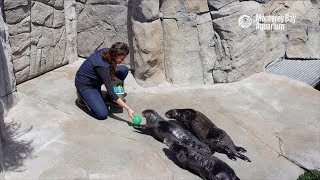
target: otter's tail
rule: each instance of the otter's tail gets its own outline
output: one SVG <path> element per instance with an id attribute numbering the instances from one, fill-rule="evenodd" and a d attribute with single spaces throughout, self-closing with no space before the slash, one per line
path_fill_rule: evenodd
<path id="1" fill-rule="evenodd" d="M 237 152 L 236 155 L 236 156 L 245 161 L 250 162 L 252 161 L 249 159 L 249 158 L 242 154 Z"/>
<path id="2" fill-rule="evenodd" d="M 243 153 L 247 152 L 247 150 L 245 148 L 236 146 L 235 148 L 238 152 Z"/>
<path id="3" fill-rule="evenodd" d="M 240 180 L 240 178 L 236 176 L 237 177 L 233 180 Z"/>

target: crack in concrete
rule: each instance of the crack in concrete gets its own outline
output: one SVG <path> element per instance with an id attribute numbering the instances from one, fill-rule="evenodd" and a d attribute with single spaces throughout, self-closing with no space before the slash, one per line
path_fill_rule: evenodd
<path id="1" fill-rule="evenodd" d="M 278 137 L 279 143 L 280 155 L 284 157 L 285 157 L 284 154 L 283 150 L 282 149 L 283 141 L 280 137 L 276 136 L 277 139 Z"/>
<path id="2" fill-rule="evenodd" d="M 264 142 L 259 138 L 252 133 L 247 129 L 241 125 L 241 124 L 236 121 L 232 120 L 234 118 L 233 115 L 232 115 L 229 113 L 222 113 L 224 114 L 220 114 L 225 117 L 231 121 L 236 125 L 243 129 L 247 132 L 248 132 L 248 134 L 252 136 L 261 142 L 265 145 L 269 147 L 269 148 L 273 150 L 279 154 L 278 151 L 273 148 Z M 209 105 L 207 106 L 211 107 L 213 109 L 215 108 Z M 227 116 L 226 115 L 226 114 L 230 116 L 229 117 Z M 219 108 L 223 109 L 222 107 Z M 217 112 L 216 109 L 215 111 Z M 216 103 L 215 105 L 217 105 Z"/>
<path id="3" fill-rule="evenodd" d="M 277 135 L 276 137 L 279 141 L 279 147 L 280 151 L 279 156 L 280 156 L 286 159 L 295 165 L 300 167 L 301 168 L 306 171 L 307 170 L 309 170 L 301 164 L 294 160 L 286 156 L 282 149 L 284 141 L 279 137 Z"/>

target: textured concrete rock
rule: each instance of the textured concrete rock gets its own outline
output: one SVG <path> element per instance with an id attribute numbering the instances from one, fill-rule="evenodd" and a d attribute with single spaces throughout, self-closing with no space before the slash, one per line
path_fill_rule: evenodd
<path id="1" fill-rule="evenodd" d="M 55 9 L 57 9 L 62 10 L 64 6 L 64 0 L 36 0 L 39 2 L 52 7 Z"/>
<path id="2" fill-rule="evenodd" d="M 8 29 L 10 29 L 10 32 L 9 32 L 11 36 L 13 36 L 19 34 L 26 33 L 30 33 L 31 29 L 30 28 L 31 16 L 28 16 L 20 22 L 16 24 L 8 24 Z"/>
<path id="3" fill-rule="evenodd" d="M 132 16 L 135 21 L 144 22 L 148 22 L 153 21 L 159 18 L 159 1 L 149 0 L 133 0 L 132 3 Z"/>
<path id="4" fill-rule="evenodd" d="M 67 62 L 65 58 L 66 43 L 65 34 L 65 27 L 57 28 L 50 28 L 43 26 L 32 26 L 31 37 L 31 47 L 30 58 L 31 56 L 29 77 L 34 77 L 45 72 L 47 72 L 55 68 L 66 64 Z"/>
<path id="5" fill-rule="evenodd" d="M 165 74 L 167 81 L 177 84 L 185 84 L 194 83 L 198 84 L 205 83 L 213 83 L 211 72 L 207 72 L 213 67 L 203 67 L 211 64 L 216 60 L 210 58 L 215 56 L 210 47 L 214 45 L 212 39 L 214 33 L 211 25 L 206 23 L 211 21 L 210 13 L 206 13 L 209 9 L 206 1 L 181 1 L 175 0 L 171 1 L 165 0 L 160 3 L 160 9 L 159 8 L 158 4 L 150 4 L 149 1 L 142 1 L 138 3 L 133 2 L 132 9 L 132 16 L 134 20 L 144 23 L 152 20 L 157 21 L 152 18 L 153 17 L 157 18 L 154 14 L 152 17 L 146 9 L 156 13 L 160 10 L 160 14 L 159 16 L 162 20 L 162 33 L 157 36 L 161 36 L 163 33 L 164 41 Z M 152 84 L 143 82 L 146 78 L 136 75 L 139 84 L 146 86 L 155 85 L 162 82 L 158 81 Z M 136 54 L 143 54 L 145 50 L 136 45 L 137 40 L 135 39 L 133 44 Z M 133 31 L 133 37 L 139 37 L 142 39 L 149 39 L 143 32 Z M 146 72 L 145 66 L 135 66 L 135 71 L 140 73 L 142 72 Z M 140 59 L 134 59 L 135 64 L 143 64 Z M 153 74 L 153 79 L 162 79 L 162 77 L 158 78 Z M 199 35 L 202 31 L 204 31 L 203 35 Z M 199 36 L 201 36 L 201 42 L 199 42 Z M 148 61 L 153 61 L 150 57 Z M 208 35 L 209 38 L 203 38 Z M 161 50 L 161 46 L 157 49 Z"/>
<path id="6" fill-rule="evenodd" d="M 186 14 L 181 14 L 177 20 L 173 19 L 163 19 L 164 39 L 164 48 L 166 67 L 166 76 L 168 81 L 172 83 L 178 84 L 185 83 L 203 83 L 203 79 L 202 64 L 200 57 L 200 49 L 199 45 L 198 34 L 195 19 L 191 17 Z"/>
<path id="7" fill-rule="evenodd" d="M 12 2 L 8 4 L 11 6 L 12 6 L 12 4 L 16 3 L 20 4 L 18 3 L 20 2 L 12 0 L 10 1 L 5 1 L 4 4 L 5 15 L 6 19 L 5 18 L 6 23 L 11 24 L 15 24 L 20 22 L 27 17 L 30 16 L 31 12 L 30 10 L 31 8 L 31 4 L 29 0 L 28 3 L 29 4 L 18 6 L 17 8 L 11 9 L 6 9 L 6 5 L 8 2 Z"/>
<path id="8" fill-rule="evenodd" d="M 23 56 L 19 58 L 18 58 L 13 61 L 14 69 L 15 72 L 18 72 L 24 69 L 30 65 L 30 56 Z M 17 79 L 19 78 L 18 76 Z"/>
<path id="9" fill-rule="evenodd" d="M 200 25 L 198 20 L 198 25 L 197 25 L 199 41 L 200 49 L 200 55 L 202 62 L 202 67 L 204 83 L 207 84 L 213 84 L 214 82 L 213 76 L 212 73 L 212 67 L 214 67 L 216 62 L 217 56 L 216 58 L 215 48 L 216 46 L 214 38 L 214 30 L 211 21 L 201 21 Z M 205 13 L 208 14 L 204 16 L 210 16 L 210 13 Z"/>
<path id="10" fill-rule="evenodd" d="M 236 0 L 207 0 L 208 2 L 208 3 L 210 10 L 217 10 L 232 3 L 238 1 Z"/>
<path id="11" fill-rule="evenodd" d="M 318 4 L 313 1 L 278 1 L 270 3 L 263 0 L 250 1 L 220 0 L 203 0 L 199 1 L 173 0 L 154 1 L 150 0 L 131 0 L 127 1 L 109 0 L 74 0 L 70 1 L 56 0 L 39 0 L 35 1 L 19 0 L 6 0 L 4 8 L 7 22 L 9 27 L 10 41 L 12 41 L 13 54 L 12 58 L 15 66 L 15 74 L 19 83 L 75 60 L 77 56 L 87 57 L 96 50 L 103 47 L 110 47 L 115 41 L 129 42 L 132 51 L 130 65 L 139 73 L 136 77 L 141 85 L 151 86 L 162 82 L 163 73 L 145 73 L 147 66 L 135 65 L 153 61 L 155 53 L 146 55 L 145 48 L 139 49 L 142 41 L 146 41 L 150 35 L 132 31 L 132 19 L 142 24 L 147 22 L 152 23 L 161 19 L 162 31 L 156 31 L 153 38 L 164 36 L 163 45 L 152 52 L 164 52 L 165 77 L 168 82 L 177 83 L 207 84 L 236 81 L 262 71 L 267 64 L 276 59 L 283 57 L 295 59 L 319 59 L 320 26 L 318 21 L 320 17 Z M 285 15 L 290 14 L 296 16 L 294 23 L 286 22 L 284 30 L 278 31 L 259 30 L 255 29 L 257 15 Z M 240 28 L 238 21 L 242 15 L 248 15 L 252 20 L 251 28 Z M 151 79 L 157 79 L 154 83 L 150 83 Z M 143 56 L 143 62 L 137 57 Z M 148 78 L 141 76 L 144 72 Z M 129 65 L 128 59 L 124 62 Z"/>
<path id="12" fill-rule="evenodd" d="M 295 23 L 288 23 L 289 25 L 287 34 L 288 38 L 288 42 L 286 51 L 286 55 L 288 58 L 315 59 L 320 59 L 320 52 L 318 47 L 320 47 L 320 37 L 319 33 L 320 29 L 319 18 L 320 20 L 320 15 L 319 4 L 317 8 L 316 3 L 312 3 L 312 1 L 295 1 L 290 3 L 285 3 L 288 7 L 285 12 L 292 15 L 296 16 Z"/>
<path id="13" fill-rule="evenodd" d="M 16 78 L 18 84 L 39 75 L 66 64 L 70 60 L 64 57 L 66 56 L 71 57 L 71 53 L 69 49 L 73 46 L 68 46 L 68 54 L 65 54 L 66 48 L 65 15 L 63 9 L 63 0 L 53 1 L 55 0 L 23 1 L 17 1 L 9 0 L 4 2 L 6 22 L 9 24 L 9 38 L 12 48 L 12 58 L 14 66 L 14 71 Z"/>
<path id="14" fill-rule="evenodd" d="M 263 9 L 261 5 L 251 1 L 249 2 L 232 2 L 232 3 L 220 8 L 218 11 L 218 16 L 214 13 L 213 18 L 214 30 L 217 32 L 216 37 L 217 46 L 222 48 L 216 48 L 217 54 L 217 62 L 213 68 L 213 75 L 215 80 L 220 78 L 214 76 L 220 76 L 220 72 L 223 71 L 228 74 L 227 79 L 222 80 L 222 82 L 230 82 L 238 80 L 246 77 L 243 72 L 250 70 L 249 74 L 254 72 L 251 71 L 252 67 L 259 68 L 258 71 L 262 71 L 264 61 L 263 57 L 266 49 L 266 44 L 260 43 L 268 40 L 267 39 L 264 31 L 260 31 L 253 28 L 242 29 L 238 24 L 239 17 L 245 14 L 252 17 L 256 14 L 263 14 Z M 261 64 L 260 68 L 257 64 Z"/>
<path id="15" fill-rule="evenodd" d="M 28 1 L 30 0 L 18 0 L 14 1 L 10 1 L 6 2 L 6 5 L 5 9 L 7 10 L 16 8 L 20 6 L 24 6 L 28 5 Z M 1 2 L 3 2 L 2 0 Z"/>
<path id="16" fill-rule="evenodd" d="M 66 28 L 66 48 L 65 52 L 66 62 L 67 60 L 70 64 L 78 59 L 77 50 L 77 27 L 76 4 L 75 0 L 67 0 L 69 1 L 64 1 L 64 9 Z"/>
<path id="17" fill-rule="evenodd" d="M 209 10 L 208 4 L 207 0 L 201 0 L 199 1 L 180 1 L 180 3 L 185 4 L 186 10 L 189 13 L 201 13 L 208 12 Z"/>
<path id="18" fill-rule="evenodd" d="M 181 8 L 179 0 L 163 0 L 160 7 L 160 12 L 162 13 L 164 18 L 175 18 L 177 12 L 180 11 Z"/>
<path id="19" fill-rule="evenodd" d="M 86 180 L 89 178 L 87 173 L 83 168 L 77 167 L 71 164 L 63 164 L 63 165 L 56 167 L 51 168 L 45 171 L 40 175 L 38 179 L 41 180 L 60 180 L 64 179 L 73 180 Z"/>
<path id="20" fill-rule="evenodd" d="M 159 19 L 155 21 L 151 22 L 147 22 L 141 23 L 132 19 L 133 40 L 134 54 L 134 69 L 136 69 L 135 74 L 136 79 L 142 84 L 148 86 L 157 85 L 165 80 L 164 64 L 164 60 L 163 39 L 161 22 Z"/>
<path id="21" fill-rule="evenodd" d="M 12 36 L 10 36 L 10 42 L 12 46 L 12 50 L 13 54 L 19 54 L 29 47 L 30 45 L 30 33 L 26 32 L 28 33 L 22 33 Z M 16 56 L 13 56 L 13 59 L 15 59 L 14 57 Z"/>
<path id="22" fill-rule="evenodd" d="M 202 57 L 206 55 L 207 44 L 203 42 L 203 48 L 200 47 L 199 36 L 200 30 L 205 29 L 204 26 L 197 28 L 197 24 L 202 24 L 207 21 L 206 15 L 199 16 L 195 13 L 205 12 L 209 10 L 206 1 L 164 1 L 161 5 L 160 10 L 163 14 L 162 22 L 164 38 L 164 49 L 167 81 L 176 84 L 187 84 L 192 83 L 199 84 L 204 83 L 203 67 L 204 62 L 207 62 Z M 204 34 L 208 35 L 208 29 Z M 210 40 L 210 32 L 209 34 L 209 42 Z"/>
<path id="23" fill-rule="evenodd" d="M 165 80 L 164 64 L 164 47 L 163 32 L 161 22 L 159 18 L 160 16 L 159 9 L 160 1 L 144 0 L 134 0 L 130 1 L 128 15 L 132 21 L 128 25 L 128 30 L 129 36 L 131 40 L 129 44 L 131 48 L 135 52 L 131 55 L 132 61 L 130 64 L 131 68 L 135 70 L 134 76 L 141 85 L 146 86 L 153 86 L 159 84 Z"/>
<path id="24" fill-rule="evenodd" d="M 0 67 L 2 67 L 1 71 L 0 72 L 0 105 L 1 111 L 0 118 L 3 118 L 3 116 L 12 105 L 12 95 L 16 89 L 16 83 L 15 78 L 13 72 L 13 65 L 11 61 L 11 47 L 9 43 L 8 36 L 8 30 L 6 25 L 1 15 L 0 17 L 0 64 L 1 62 Z M 0 14 L 2 14 L 2 12 L 0 9 Z M 2 121 L 1 120 L 1 125 L 3 125 Z"/>
<path id="25" fill-rule="evenodd" d="M 48 27 L 52 27 L 53 23 L 54 16 L 53 13 L 54 8 L 43 3 L 39 2 L 34 2 L 34 3 L 31 10 L 31 19 L 33 24 L 42 25 Z"/>
<path id="26" fill-rule="evenodd" d="M 78 55 L 82 57 L 87 57 L 91 54 L 96 50 L 100 48 L 107 47 L 111 47 L 112 44 L 118 41 L 124 42 L 128 42 L 127 25 L 127 7 L 124 1 L 91 1 L 89 0 L 85 2 L 83 1 L 81 2 L 77 1 L 77 7 L 81 5 L 83 9 L 77 15 L 77 33 Z"/>
<path id="27" fill-rule="evenodd" d="M 318 33 L 319 29 L 319 22 L 315 19 L 319 19 L 319 9 L 316 4 L 309 1 L 296 1 L 292 2 L 284 1 L 279 1 L 265 5 L 250 1 L 246 2 L 226 1 L 221 2 L 217 1 L 211 1 L 210 4 L 215 31 L 217 32 L 217 43 L 221 42 L 220 48 L 216 48 L 219 63 L 214 66 L 213 76 L 216 80 L 221 78 L 221 70 L 227 74 L 226 79 L 217 81 L 218 82 L 232 82 L 249 76 L 255 73 L 262 71 L 266 64 L 276 59 L 283 57 L 302 59 L 312 59 L 319 58 L 319 39 L 320 37 Z M 256 17 L 259 15 L 275 15 L 280 16 L 291 15 L 295 16 L 295 22 L 284 22 L 285 29 L 281 30 L 260 30 L 256 29 Z M 237 21 L 241 15 L 247 15 L 252 18 L 252 23 L 251 27 L 244 29 L 239 26 Z"/>
<path id="28" fill-rule="evenodd" d="M 0 74 L 0 179 L 4 178 L 3 175 L 4 163 L 3 159 L 2 146 L 3 142 L 7 139 L 5 131 L 5 127 L 4 118 L 7 114 L 8 110 L 14 105 L 14 92 L 16 89 L 16 83 L 13 71 L 13 65 L 12 65 L 10 53 L 11 53 L 11 49 L 8 38 L 9 35 L 7 27 L 2 17 L 2 3 L 0 3 L 0 65 L 1 69 Z"/>
<path id="29" fill-rule="evenodd" d="M 262 0 L 252 1 L 237 1 L 233 0 L 223 1 L 197 1 L 163 0 L 160 4 L 160 17 L 162 21 L 164 40 L 164 49 L 167 80 L 172 83 L 179 83 L 183 82 L 196 83 L 207 83 L 207 84 L 236 81 L 250 76 L 255 73 L 262 72 L 267 64 L 279 58 L 284 57 L 296 59 L 312 59 L 319 58 L 319 28 L 319 8 L 317 4 L 312 1 L 278 1 L 271 3 Z M 256 19 L 259 15 L 265 15 L 284 16 L 288 14 L 296 16 L 295 22 L 284 22 L 285 28 L 282 30 L 262 30 L 256 29 L 257 22 L 261 22 Z M 250 28 L 241 28 L 239 25 L 239 18 L 243 15 L 247 15 L 252 21 Z M 187 57 L 194 59 L 195 64 L 186 61 Z M 193 74 L 186 75 L 182 72 L 192 72 Z M 180 69 L 173 69 L 178 66 L 184 66 Z M 138 3 L 139 8 L 144 6 Z M 136 11 L 142 11 L 138 8 L 135 8 Z M 204 45 L 203 40 L 208 40 Z M 182 63 L 182 58 L 186 63 Z"/>

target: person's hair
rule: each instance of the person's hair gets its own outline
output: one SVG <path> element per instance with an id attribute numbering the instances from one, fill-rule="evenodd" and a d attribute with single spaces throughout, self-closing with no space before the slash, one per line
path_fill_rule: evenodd
<path id="1" fill-rule="evenodd" d="M 119 55 L 128 55 L 129 53 L 129 48 L 127 44 L 122 42 L 116 42 L 116 43 L 112 45 L 110 49 L 102 53 L 102 59 L 110 64 L 110 70 L 112 79 L 113 78 L 115 77 L 115 70 L 117 63 L 116 65 L 115 57 Z"/>

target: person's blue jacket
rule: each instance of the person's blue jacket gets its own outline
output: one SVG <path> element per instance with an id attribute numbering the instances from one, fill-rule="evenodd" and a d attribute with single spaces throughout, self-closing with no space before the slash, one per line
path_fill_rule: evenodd
<path id="1" fill-rule="evenodd" d="M 102 53 L 109 49 L 108 48 L 104 48 L 95 52 L 86 59 L 80 67 L 76 74 L 76 81 L 84 85 L 89 86 L 96 88 L 100 88 L 103 83 L 104 83 L 102 79 L 100 77 L 99 79 L 99 74 L 94 70 L 98 67 L 103 67 L 109 70 L 110 64 L 102 59 Z"/>
<path id="2" fill-rule="evenodd" d="M 80 92 L 85 89 L 90 88 L 101 90 L 101 85 L 104 84 L 107 90 L 109 97 L 116 101 L 119 97 L 114 91 L 113 86 L 113 84 L 110 72 L 110 64 L 107 62 L 103 60 L 102 56 L 103 52 L 107 51 L 109 48 L 104 48 L 95 52 L 86 59 L 80 67 L 76 74 L 75 83 L 76 88 Z"/>

